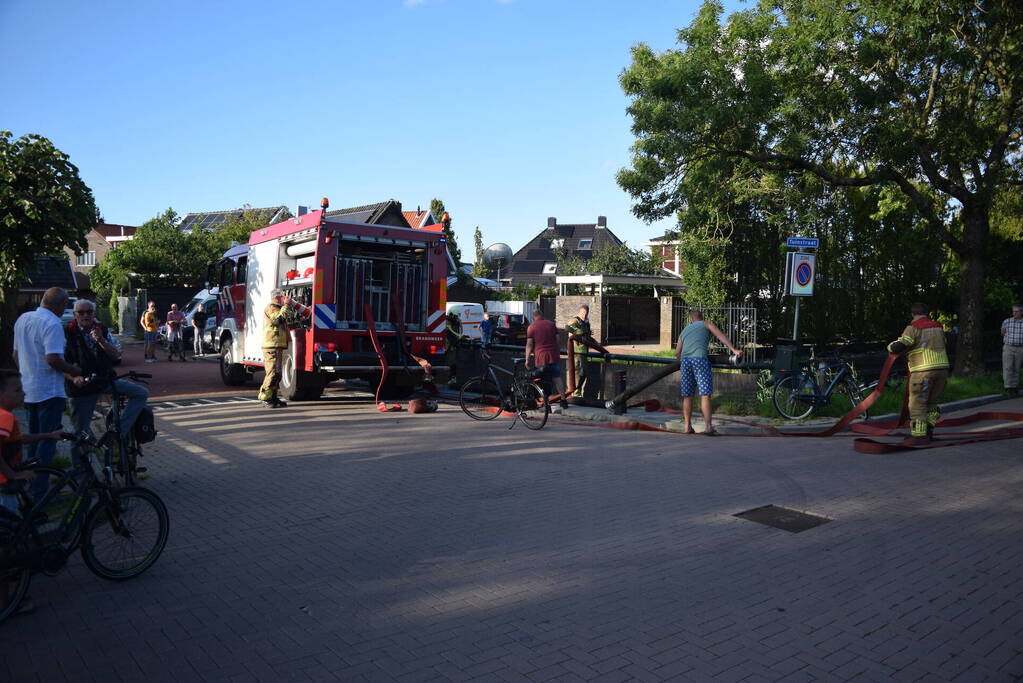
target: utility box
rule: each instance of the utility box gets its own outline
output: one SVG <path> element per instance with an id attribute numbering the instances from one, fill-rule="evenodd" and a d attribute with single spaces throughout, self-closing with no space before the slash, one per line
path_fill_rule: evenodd
<path id="1" fill-rule="evenodd" d="M 783 372 L 797 372 L 801 366 L 809 357 L 805 347 L 794 340 L 790 339 L 778 339 L 776 343 L 774 366 L 774 372 L 777 374 Z"/>

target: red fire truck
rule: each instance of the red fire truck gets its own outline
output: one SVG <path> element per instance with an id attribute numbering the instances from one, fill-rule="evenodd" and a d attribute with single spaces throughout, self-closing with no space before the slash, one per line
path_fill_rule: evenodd
<path id="1" fill-rule="evenodd" d="M 326 384 L 338 378 L 363 378 L 375 389 L 382 375 L 382 361 L 389 367 L 382 394 L 398 397 L 422 382 L 431 370 L 444 379 L 446 279 L 448 272 L 447 248 L 440 225 L 417 229 L 343 222 L 326 216 L 326 199 L 323 208 L 252 232 L 248 243 L 228 250 L 214 268 L 211 279 L 220 287 L 217 334 L 221 356 L 221 376 L 226 385 L 238 385 L 263 367 L 264 308 L 269 304 L 271 290 L 280 288 L 305 308 L 301 322 L 291 333 L 291 344 L 282 361 L 281 396 L 296 400 L 319 398 Z"/>

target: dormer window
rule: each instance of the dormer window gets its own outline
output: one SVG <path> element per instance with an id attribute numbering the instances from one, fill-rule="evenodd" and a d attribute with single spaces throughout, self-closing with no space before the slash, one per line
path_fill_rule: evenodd
<path id="1" fill-rule="evenodd" d="M 592 239 L 580 239 L 578 245 L 578 249 L 583 250 L 588 250 L 592 249 Z"/>

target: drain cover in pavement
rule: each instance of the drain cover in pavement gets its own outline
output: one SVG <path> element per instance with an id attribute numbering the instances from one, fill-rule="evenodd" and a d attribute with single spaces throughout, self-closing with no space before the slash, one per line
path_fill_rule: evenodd
<path id="1" fill-rule="evenodd" d="M 794 533 L 798 533 L 815 527 L 830 521 L 830 518 L 771 504 L 735 514 L 734 516 Z"/>

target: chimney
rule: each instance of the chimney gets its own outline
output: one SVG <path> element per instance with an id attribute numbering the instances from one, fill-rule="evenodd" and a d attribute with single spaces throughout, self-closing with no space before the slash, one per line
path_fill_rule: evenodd
<path id="1" fill-rule="evenodd" d="M 598 216 L 597 221 L 597 228 L 605 228 L 606 230 L 607 224 L 607 220 L 606 216 Z"/>
<path id="2" fill-rule="evenodd" d="M 557 221 L 556 217 L 548 217 L 547 222 L 547 227 L 549 228 L 553 228 L 557 226 Z"/>
<path id="3" fill-rule="evenodd" d="M 296 212 L 296 216 L 300 216 L 304 215 L 308 213 L 308 206 L 300 205 L 298 205 L 297 208 Z"/>

